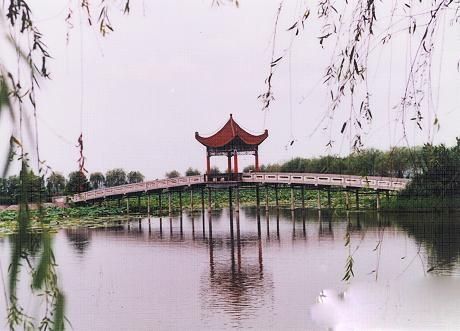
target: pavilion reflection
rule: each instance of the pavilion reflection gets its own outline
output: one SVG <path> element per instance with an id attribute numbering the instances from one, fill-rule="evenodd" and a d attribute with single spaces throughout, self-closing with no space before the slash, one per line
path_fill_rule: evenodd
<path id="1" fill-rule="evenodd" d="M 83 255 L 88 248 L 91 240 L 92 234 L 92 230 L 87 228 L 74 228 L 72 229 L 65 229 L 64 232 L 66 236 L 68 241 L 75 250 L 78 255 Z"/>
<path id="2" fill-rule="evenodd" d="M 228 238 L 214 238 L 210 228 L 208 244 L 209 254 L 209 274 L 202 276 L 205 278 L 200 289 L 201 298 L 205 309 L 218 313 L 224 312 L 228 316 L 233 317 L 237 320 L 250 317 L 253 310 L 270 304 L 273 291 L 272 275 L 264 270 L 263 257 L 263 240 L 261 236 L 260 219 L 259 214 L 257 236 L 246 234 L 242 236 L 240 230 L 239 213 L 230 212 L 229 223 L 230 230 Z M 253 254 L 255 249 L 258 254 Z"/>

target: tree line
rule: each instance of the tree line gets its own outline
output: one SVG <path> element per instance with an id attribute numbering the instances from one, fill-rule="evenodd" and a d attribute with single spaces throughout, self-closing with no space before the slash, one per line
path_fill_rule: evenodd
<path id="1" fill-rule="evenodd" d="M 145 176 L 139 171 L 133 171 L 127 172 L 121 168 L 116 168 L 107 171 L 104 175 L 102 172 L 94 172 L 88 175 L 79 171 L 72 171 L 66 178 L 61 172 L 53 172 L 47 177 L 36 175 L 31 169 L 27 170 L 26 176 L 28 201 L 34 203 L 50 201 L 52 197 L 73 194 L 90 190 L 133 183 L 144 182 Z M 21 193 L 21 181 L 19 175 L 14 175 L 6 178 L 0 178 L 0 205 L 6 205 L 15 204 L 20 201 Z M 183 173 L 187 176 L 200 175 L 200 171 L 190 167 Z M 164 174 L 168 178 L 180 177 L 181 173 L 175 169 Z"/>
<path id="2" fill-rule="evenodd" d="M 131 183 L 135 183 L 144 181 L 144 175 L 138 171 L 133 171 L 127 172 L 121 168 L 117 168 L 107 171 L 105 175 L 101 172 L 95 172 L 88 175 L 79 171 L 72 171 L 66 178 L 61 172 L 54 172 L 46 178 L 36 175 L 32 170 L 28 170 L 26 176 L 28 201 L 33 202 L 42 202 L 49 201 L 51 197 L 76 193 L 98 188 L 109 187 Z M 5 178 L 0 178 L 0 205 L 15 204 L 20 201 L 21 193 L 21 181 L 19 175 L 15 175 Z"/>
<path id="3" fill-rule="evenodd" d="M 448 148 L 444 144 L 436 146 L 429 144 L 413 148 L 401 147 L 396 147 L 388 151 L 369 149 L 344 157 L 336 156 L 324 156 L 316 158 L 295 158 L 286 162 L 262 165 L 260 170 L 264 172 L 301 172 L 347 174 L 365 176 L 378 176 L 408 178 L 413 179 L 403 195 L 441 196 L 442 197 L 455 196 L 460 194 L 460 139 L 457 137 L 457 145 Z M 54 196 L 67 195 L 99 188 L 110 187 L 131 183 L 143 182 L 145 177 L 140 171 L 127 172 L 119 167 L 108 171 L 104 174 L 100 172 L 95 172 L 87 175 L 79 171 L 71 172 L 66 179 L 60 172 L 54 172 L 46 178 L 36 175 L 32 170 L 28 170 L 26 174 L 28 186 L 28 198 L 30 202 L 42 202 L 50 200 Z M 13 204 L 19 201 L 21 189 L 21 180 L 17 175 L 6 178 L 0 178 L 0 205 Z M 165 178 L 174 178 L 182 175 L 178 170 L 172 170 L 165 173 Z M 200 171 L 190 167 L 184 172 L 185 176 L 201 175 Z M 244 168 L 244 172 L 254 171 L 254 166 Z M 221 173 L 217 167 L 212 167 L 212 173 Z"/>
<path id="4" fill-rule="evenodd" d="M 424 150 L 425 146 L 411 148 L 405 147 L 395 147 L 387 151 L 383 151 L 376 149 L 366 149 L 356 152 L 344 157 L 335 155 L 331 155 L 314 158 L 305 158 L 297 157 L 285 162 L 262 165 L 259 169 L 263 172 L 285 172 L 318 173 L 345 174 L 363 176 L 380 176 L 389 177 L 410 178 L 423 170 L 424 158 Z M 245 172 L 254 170 L 254 166 L 244 168 Z"/>

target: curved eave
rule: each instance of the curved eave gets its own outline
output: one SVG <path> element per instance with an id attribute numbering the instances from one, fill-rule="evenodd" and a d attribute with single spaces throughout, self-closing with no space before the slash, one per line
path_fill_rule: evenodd
<path id="1" fill-rule="evenodd" d="M 202 137 L 196 131 L 195 136 L 196 140 L 202 144 L 207 147 L 211 147 L 215 148 L 222 147 L 230 143 L 234 139 L 238 138 L 246 144 L 249 145 L 258 145 L 262 143 L 268 136 L 268 130 L 265 130 L 263 134 L 259 135 L 252 135 L 242 130 L 238 130 L 238 132 L 234 135 L 221 135 L 220 132 L 208 137 Z"/>

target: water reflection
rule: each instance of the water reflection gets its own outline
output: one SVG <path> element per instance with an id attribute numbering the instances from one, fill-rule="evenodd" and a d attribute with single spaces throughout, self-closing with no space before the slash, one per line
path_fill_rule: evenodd
<path id="1" fill-rule="evenodd" d="M 249 235 L 241 236 L 239 222 L 239 213 L 236 213 L 236 229 L 234 229 L 234 213 L 229 211 L 229 232 L 227 236 L 221 237 L 213 237 L 211 226 L 209 230 L 209 276 L 203 275 L 200 290 L 200 295 L 202 303 L 202 310 L 214 315 L 227 314 L 231 317 L 230 326 L 239 327 L 241 321 L 252 317 L 257 310 L 270 304 L 266 299 L 272 297 L 273 291 L 273 283 L 271 274 L 264 273 L 262 239 L 261 241 L 260 214 L 257 220 L 257 237 Z M 269 224 L 267 215 L 267 236 L 269 236 Z M 254 256 L 254 248 L 257 248 L 257 257 Z"/>
<path id="2" fill-rule="evenodd" d="M 92 232 L 90 229 L 86 228 L 75 228 L 73 229 L 65 229 L 64 232 L 70 244 L 74 247 L 77 254 L 83 255 L 88 248 L 89 244 L 90 244 Z"/>
<path id="3" fill-rule="evenodd" d="M 451 274 L 458 266 L 460 262 L 460 217 L 448 214 L 422 214 L 418 215 L 405 215 L 403 220 L 401 216 L 396 223 L 407 232 L 410 237 L 414 237 L 417 243 L 423 246 L 427 253 L 428 259 L 428 269 L 431 273 L 438 274 Z"/>
<path id="4" fill-rule="evenodd" d="M 70 309 L 69 316 L 75 330 L 102 328 L 109 329 L 228 329 L 233 328 L 274 329 L 301 329 L 314 330 L 318 327 L 308 314 L 322 290 L 331 288 L 331 293 L 341 293 L 346 290 L 346 300 L 336 299 L 340 312 L 350 312 L 349 318 L 357 318 L 357 310 L 368 313 L 365 304 L 393 317 L 401 307 L 393 293 L 407 293 L 407 284 L 415 284 L 422 279 L 427 288 L 436 288 L 440 278 L 454 279 L 459 276 L 460 254 L 460 228 L 458 215 L 413 215 L 362 213 L 333 214 L 327 210 L 309 210 L 261 209 L 261 214 L 254 208 L 244 208 L 238 213 L 227 209 L 181 216 L 144 219 L 135 218 L 96 229 L 69 229 L 59 232 L 55 241 L 57 258 Z M 346 256 L 344 234 L 349 231 L 355 262 L 355 276 L 351 283 L 370 282 L 379 286 L 347 289 L 347 284 L 342 281 Z M 27 244 L 23 244 L 32 260 L 42 252 L 43 238 L 28 237 Z M 353 305 L 350 295 L 358 292 L 362 306 L 354 310 L 341 304 Z M 403 306 L 407 318 L 416 318 L 421 312 Z M 16 239 L 12 235 L 8 241 L 0 241 L 1 246 L 10 246 Z M 95 316 L 106 324 L 94 325 Z M 426 301 L 433 306 L 438 305 L 427 296 Z M 389 298 L 394 307 L 386 305 L 385 298 Z M 458 285 L 448 285 L 454 293 Z M 443 284 L 439 291 L 446 290 Z"/>

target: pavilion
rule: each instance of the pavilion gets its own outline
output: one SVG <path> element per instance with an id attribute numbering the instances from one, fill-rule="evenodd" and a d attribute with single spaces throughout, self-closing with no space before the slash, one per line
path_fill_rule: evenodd
<path id="1" fill-rule="evenodd" d="M 195 132 L 195 138 L 206 147 L 207 157 L 207 175 L 210 175 L 211 169 L 211 164 L 210 160 L 211 156 L 227 156 L 228 160 L 228 166 L 227 170 L 228 174 L 234 173 L 238 175 L 238 154 L 249 155 L 254 155 L 255 159 L 255 170 L 259 171 L 258 147 L 268 136 L 268 130 L 265 130 L 263 134 L 257 135 L 253 135 L 242 128 L 233 118 L 232 114 L 230 114 L 230 118 L 223 127 L 214 134 L 208 137 L 200 136 L 198 132 Z M 233 172 L 231 165 L 232 164 L 231 159 L 233 156 Z"/>

